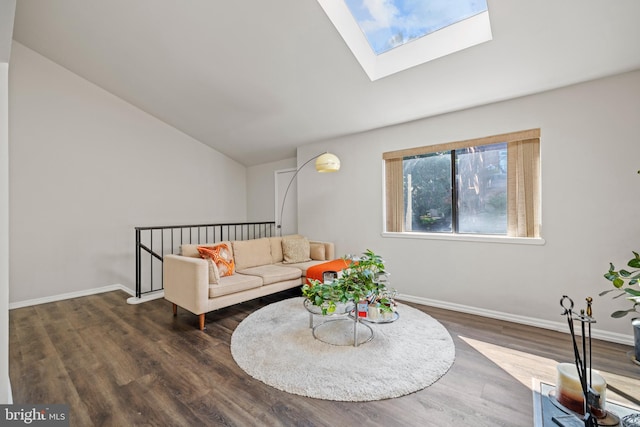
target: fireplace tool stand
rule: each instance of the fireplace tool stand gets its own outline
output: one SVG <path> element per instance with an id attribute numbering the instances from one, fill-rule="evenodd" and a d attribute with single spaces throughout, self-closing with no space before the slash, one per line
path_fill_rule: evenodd
<path id="1" fill-rule="evenodd" d="M 592 388 L 592 353 L 591 324 L 596 322 L 592 315 L 592 297 L 586 298 L 587 304 L 586 312 L 582 308 L 579 314 L 573 311 L 574 303 L 572 299 L 565 295 L 560 299 L 560 304 L 565 311 L 561 314 L 566 316 L 569 328 L 573 346 L 575 364 L 582 389 L 584 399 L 583 410 L 584 414 L 583 421 L 585 427 L 598 427 L 598 422 L 596 417 L 593 413 L 593 409 L 600 409 L 600 394 Z M 581 333 L 581 340 L 582 352 L 580 352 L 574 327 L 576 321 L 580 321 Z M 558 418 L 553 421 L 562 426 L 567 426 L 572 424 L 565 424 Z"/>

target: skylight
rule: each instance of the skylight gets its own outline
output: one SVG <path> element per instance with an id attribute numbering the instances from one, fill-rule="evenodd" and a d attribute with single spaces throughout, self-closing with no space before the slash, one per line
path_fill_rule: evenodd
<path id="1" fill-rule="evenodd" d="M 402 45 L 487 10 L 486 0 L 468 1 L 434 0 L 428 1 L 390 0 L 385 1 L 345 0 L 350 12 L 367 39 L 371 47 L 376 54 L 380 54 L 393 48 Z"/>
<path id="2" fill-rule="evenodd" d="M 372 81 L 423 63 L 487 41 L 492 40 L 486 0 L 318 0 L 328 16 Z"/>

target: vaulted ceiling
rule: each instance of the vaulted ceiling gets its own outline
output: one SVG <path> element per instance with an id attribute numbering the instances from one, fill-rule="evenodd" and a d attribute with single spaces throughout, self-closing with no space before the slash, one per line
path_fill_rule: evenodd
<path id="1" fill-rule="evenodd" d="M 494 40 L 371 82 L 316 0 L 222 1 L 200 0 L 18 0 L 13 39 L 176 128 L 247 166 L 295 156 L 295 147 L 323 139 L 368 130 L 546 90 L 640 68 L 640 1 L 634 0 L 603 1 L 599 0 L 489 0 L 488 5 Z"/>

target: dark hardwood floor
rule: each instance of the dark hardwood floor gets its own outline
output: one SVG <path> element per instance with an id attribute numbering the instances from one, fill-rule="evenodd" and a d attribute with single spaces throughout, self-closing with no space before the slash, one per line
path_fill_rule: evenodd
<path id="1" fill-rule="evenodd" d="M 282 392 L 251 378 L 236 365 L 230 353 L 230 338 L 236 326 L 251 312 L 276 300 L 296 296 L 298 291 L 290 291 L 220 310 L 206 315 L 206 331 L 197 330 L 197 317 L 180 309 L 174 318 L 170 303 L 160 299 L 139 305 L 127 305 L 125 292 L 114 292 L 10 310 L 10 374 L 14 403 L 69 403 L 71 426 L 258 426 L 533 426 L 532 378 L 555 384 L 555 367 L 558 362 L 574 360 L 569 335 L 440 309 L 410 304 L 439 320 L 450 332 L 456 345 L 456 360 L 448 373 L 431 387 L 401 398 L 361 403 L 334 402 L 303 397 Z M 640 399 L 640 367 L 631 363 L 626 354 L 632 348 L 594 340 L 593 367 L 601 371 L 609 383 L 608 398 L 632 405 Z"/>

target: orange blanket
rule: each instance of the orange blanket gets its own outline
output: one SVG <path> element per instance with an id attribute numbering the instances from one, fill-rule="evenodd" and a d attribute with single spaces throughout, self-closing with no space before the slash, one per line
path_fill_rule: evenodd
<path id="1" fill-rule="evenodd" d="M 307 268 L 306 273 L 306 279 L 308 284 L 310 284 L 310 280 L 314 279 L 323 282 L 323 273 L 327 271 L 334 271 L 338 272 L 348 267 L 348 266 L 351 263 L 341 258 L 324 263 L 315 265 Z"/>

